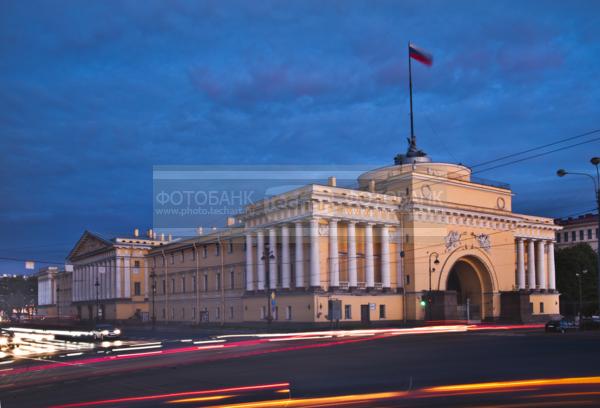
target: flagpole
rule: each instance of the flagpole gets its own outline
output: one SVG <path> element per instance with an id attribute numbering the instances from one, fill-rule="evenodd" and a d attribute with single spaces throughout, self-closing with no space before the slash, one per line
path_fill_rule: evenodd
<path id="1" fill-rule="evenodd" d="M 416 145 L 415 137 L 414 134 L 413 111 L 412 87 L 412 70 L 410 52 L 410 42 L 409 40 L 408 46 L 408 50 L 409 72 L 409 82 L 410 104 L 410 115 L 411 137 L 411 145 Z"/>

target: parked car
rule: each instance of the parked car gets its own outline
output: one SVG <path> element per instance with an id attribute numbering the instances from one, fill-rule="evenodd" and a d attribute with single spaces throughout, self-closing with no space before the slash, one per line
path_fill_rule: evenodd
<path id="1" fill-rule="evenodd" d="M 92 331 L 93 336 L 95 340 L 114 339 L 118 339 L 121 335 L 121 331 L 119 328 L 115 328 L 112 324 L 98 324 Z"/>
<path id="2" fill-rule="evenodd" d="M 578 325 L 574 320 L 563 318 L 559 320 L 552 320 L 545 324 L 545 332 L 559 332 L 564 333 L 571 330 L 578 330 Z"/>
<path id="3" fill-rule="evenodd" d="M 599 330 L 600 328 L 600 316 L 593 316 L 589 317 L 582 317 L 580 321 L 580 329 L 583 330 Z"/>

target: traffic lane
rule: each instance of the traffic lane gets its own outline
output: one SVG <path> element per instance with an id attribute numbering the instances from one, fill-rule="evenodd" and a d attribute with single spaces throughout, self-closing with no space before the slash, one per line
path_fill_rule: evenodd
<path id="1" fill-rule="evenodd" d="M 23 367 L 17 367 L 7 372 L 0 371 L 0 388 L 5 389 L 29 387 L 55 381 L 65 381 L 83 376 L 87 377 L 113 375 L 117 373 L 130 372 L 173 365 L 179 365 L 241 358 L 250 356 L 308 348 L 323 347 L 329 347 L 343 343 L 361 341 L 360 339 L 332 340 L 330 335 L 318 338 L 312 337 L 308 338 L 288 339 L 301 344 L 280 346 L 282 339 L 259 339 L 228 342 L 224 340 L 198 341 L 184 347 L 176 347 L 164 348 L 158 343 L 154 345 L 124 348 L 119 348 L 120 353 L 97 356 L 63 361 L 53 360 L 45 360 L 46 364 L 41 364 Z M 370 336 L 362 340 L 371 340 Z"/>
<path id="2" fill-rule="evenodd" d="M 258 385 L 162 394 L 155 394 L 98 400 L 90 400 L 66 404 L 52 405 L 51 408 L 76 408 L 109 406 L 113 407 L 172 406 L 218 407 L 225 408 L 314 407 L 334 406 L 345 407 L 368 407 L 375 406 L 384 407 L 459 406 L 532 407 L 555 406 L 596 406 L 600 400 L 600 377 L 573 377 L 569 378 L 538 379 L 488 383 L 454 384 L 405 390 L 390 390 L 371 393 L 357 393 L 334 395 L 299 397 L 293 395 L 292 385 L 288 383 L 264 384 Z"/>
<path id="3" fill-rule="evenodd" d="M 478 333 L 396 337 L 366 342 L 360 342 L 326 348 L 315 348 L 201 362 L 192 362 L 185 358 L 159 368 L 148 368 L 125 374 L 114 372 L 110 375 L 94 376 L 86 380 L 55 384 L 50 388 L 27 388 L 36 390 L 36 396 L 42 396 L 49 402 L 57 404 L 106 397 L 106 390 L 111 390 L 111 397 L 123 397 L 137 393 L 142 395 L 157 392 L 166 393 L 229 386 L 253 385 L 259 383 L 291 382 L 294 396 L 339 395 L 352 391 L 373 392 L 384 390 L 406 390 L 419 387 L 460 382 L 473 382 L 566 376 L 595 375 L 599 370 L 596 346 L 599 336 L 573 334 L 561 335 L 538 333 L 521 336 L 484 336 Z M 6 406 L 36 406 L 40 403 L 26 391 L 7 392 Z"/>

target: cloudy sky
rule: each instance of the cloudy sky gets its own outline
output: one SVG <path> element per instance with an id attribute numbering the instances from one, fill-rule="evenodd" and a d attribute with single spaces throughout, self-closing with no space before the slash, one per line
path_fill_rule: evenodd
<path id="1" fill-rule="evenodd" d="M 415 122 L 420 146 L 436 160 L 474 164 L 600 128 L 600 3 L 593 1 L 468 2 L 448 1 L 213 1 L 4 1 L 0 7 L 0 256 L 61 261 L 85 228 L 111 236 L 152 225 L 152 166 L 178 164 L 358 164 L 376 167 L 391 164 L 396 153 L 405 151 L 408 131 L 407 46 L 409 39 L 435 56 L 433 68 L 414 64 Z M 599 141 L 477 174 L 512 184 L 516 211 L 556 217 L 584 212 L 595 207 L 589 180 L 554 176 L 557 167 L 590 171 L 589 157 L 600 154 Z M 22 272 L 21 262 L 0 261 L 0 272 Z"/>

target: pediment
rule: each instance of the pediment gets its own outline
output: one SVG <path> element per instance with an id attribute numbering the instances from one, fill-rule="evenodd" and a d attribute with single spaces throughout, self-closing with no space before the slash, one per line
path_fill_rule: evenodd
<path id="1" fill-rule="evenodd" d="M 82 236 L 74 247 L 69 254 L 67 258 L 69 260 L 74 260 L 85 257 L 85 256 L 95 254 L 104 250 L 113 248 L 113 243 L 110 241 L 103 238 L 96 234 L 86 231 Z"/>

